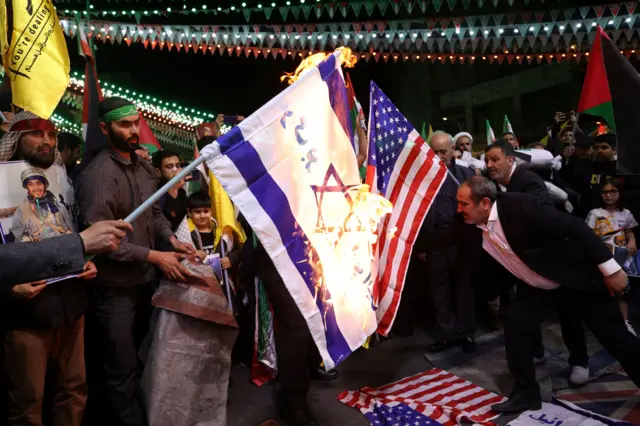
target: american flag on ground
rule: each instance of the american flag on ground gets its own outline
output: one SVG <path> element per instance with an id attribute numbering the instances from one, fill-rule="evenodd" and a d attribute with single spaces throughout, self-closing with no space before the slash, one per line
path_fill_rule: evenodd
<path id="1" fill-rule="evenodd" d="M 357 391 L 344 391 L 337 398 L 345 404 L 359 409 L 372 425 L 379 426 L 406 425 L 418 426 L 437 425 L 450 426 L 459 424 L 464 419 L 480 425 L 494 425 L 491 421 L 499 415 L 491 411 L 490 406 L 506 399 L 465 380 L 440 369 L 434 369 L 418 374 L 378 388 L 365 387 Z"/>
<path id="2" fill-rule="evenodd" d="M 370 92 L 369 145 L 366 182 L 371 188 L 372 192 L 380 193 L 394 205 L 393 212 L 385 218 L 380 230 L 377 248 L 378 252 L 378 272 L 373 292 L 378 304 L 376 313 L 379 326 L 377 332 L 385 336 L 389 333 L 397 312 L 413 245 L 419 230 L 427 213 L 447 174 L 446 168 L 415 129 L 373 81 Z"/>

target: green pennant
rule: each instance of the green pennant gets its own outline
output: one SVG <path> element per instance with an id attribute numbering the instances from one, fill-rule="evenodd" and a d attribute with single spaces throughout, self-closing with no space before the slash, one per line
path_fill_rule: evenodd
<path id="1" fill-rule="evenodd" d="M 286 21 L 289 11 L 289 7 L 279 7 L 278 9 L 282 17 L 282 19 Z"/>
<path id="2" fill-rule="evenodd" d="M 365 1 L 364 3 L 364 7 L 368 15 L 371 16 L 375 7 L 375 1 Z"/>
<path id="3" fill-rule="evenodd" d="M 270 19 L 271 13 L 272 15 L 273 8 L 271 7 L 267 7 L 265 8 L 264 9 L 265 17 L 267 20 Z"/>
<path id="4" fill-rule="evenodd" d="M 142 14 L 141 12 L 137 12 L 134 14 L 136 23 L 139 25 L 141 21 Z"/>
<path id="5" fill-rule="evenodd" d="M 453 11 L 456 4 L 456 0 L 447 0 L 448 5 L 451 11 Z"/>
<path id="6" fill-rule="evenodd" d="M 358 1 L 354 1 L 356 2 L 350 2 L 350 5 L 356 16 L 358 18 L 362 9 L 363 3 Z"/>
<path id="7" fill-rule="evenodd" d="M 462 0 L 462 3 L 465 10 L 468 9 L 468 8 L 470 4 L 471 0 Z"/>
<path id="8" fill-rule="evenodd" d="M 413 12 L 412 11 L 414 7 L 414 2 L 411 0 L 404 0 L 404 2 L 403 2 L 409 14 Z"/>
<path id="9" fill-rule="evenodd" d="M 300 11 L 300 6 L 292 6 L 291 8 L 291 12 L 294 17 L 296 20 L 299 19 Z"/>
<path id="10" fill-rule="evenodd" d="M 314 6 L 312 5 L 304 5 L 300 7 L 302 7 L 302 11 L 305 18 L 306 19 L 308 19 L 311 11 Z"/>
<path id="11" fill-rule="evenodd" d="M 481 8 L 484 6 L 485 0 L 477 0 L 478 4 L 478 7 Z"/>
<path id="12" fill-rule="evenodd" d="M 384 16 L 387 8 L 389 4 L 388 1 L 389 0 L 378 0 L 378 6 L 380 10 L 382 15 Z"/>
<path id="13" fill-rule="evenodd" d="M 499 0 L 494 0 L 492 1 L 495 8 L 496 7 L 497 7 Z"/>
<path id="14" fill-rule="evenodd" d="M 244 8 L 243 10 L 243 14 L 247 22 L 249 23 L 252 10 L 251 8 Z"/>
<path id="15" fill-rule="evenodd" d="M 433 0 L 433 5 L 436 12 L 440 12 L 439 11 L 443 3 L 443 0 Z"/>

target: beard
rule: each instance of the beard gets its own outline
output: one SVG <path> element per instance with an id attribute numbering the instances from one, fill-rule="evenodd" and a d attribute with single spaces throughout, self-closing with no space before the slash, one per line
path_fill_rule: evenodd
<path id="1" fill-rule="evenodd" d="M 127 139 L 125 139 L 116 134 L 110 127 L 108 127 L 109 139 L 110 142 L 114 147 L 123 152 L 133 153 L 140 148 L 138 135 L 135 135 Z"/>
<path id="2" fill-rule="evenodd" d="M 30 153 L 22 155 L 22 158 L 32 165 L 39 168 L 44 169 L 48 169 L 53 163 L 55 159 L 55 149 L 47 147 L 40 146 L 34 151 Z"/>

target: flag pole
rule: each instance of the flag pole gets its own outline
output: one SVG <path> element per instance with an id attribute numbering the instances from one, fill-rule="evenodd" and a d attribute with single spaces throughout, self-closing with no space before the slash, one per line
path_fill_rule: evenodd
<path id="1" fill-rule="evenodd" d="M 145 211 L 158 201 L 163 196 L 175 185 L 185 177 L 196 169 L 197 167 L 208 159 L 208 157 L 202 154 L 200 157 L 192 162 L 179 173 L 170 180 L 124 219 L 125 222 L 132 223 Z"/>
<path id="2" fill-rule="evenodd" d="M 232 295 L 229 282 L 228 272 L 227 270 L 223 268 L 223 278 L 227 294 L 229 306 L 232 312 L 234 312 L 233 308 Z M 220 246 L 221 254 L 221 258 L 227 257 L 226 256 L 226 252 L 224 246 L 224 238 L 221 237 Z"/>

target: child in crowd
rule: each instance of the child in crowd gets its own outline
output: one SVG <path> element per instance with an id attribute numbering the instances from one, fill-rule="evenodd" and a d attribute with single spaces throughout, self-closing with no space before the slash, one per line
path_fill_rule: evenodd
<path id="1" fill-rule="evenodd" d="M 240 253 L 235 240 L 233 232 L 219 228 L 217 223 L 212 216 L 211 201 L 209 196 L 200 191 L 193 194 L 188 198 L 187 207 L 187 218 L 178 228 L 176 235 L 179 240 L 186 243 L 193 244 L 197 251 L 196 255 L 203 260 L 209 255 L 219 253 L 222 269 L 227 270 L 231 269 L 238 264 Z"/>
<path id="2" fill-rule="evenodd" d="M 637 251 L 636 241 L 632 229 L 638 225 L 631 212 L 625 208 L 623 186 L 617 178 L 606 178 L 601 190 L 601 207 L 591 210 L 587 217 L 587 223 L 603 241 L 611 251 L 617 261 L 623 266 L 626 262 L 629 256 L 635 258 Z M 630 332 L 636 334 L 628 319 L 628 295 L 624 295 L 619 300 L 621 311 Z"/>

